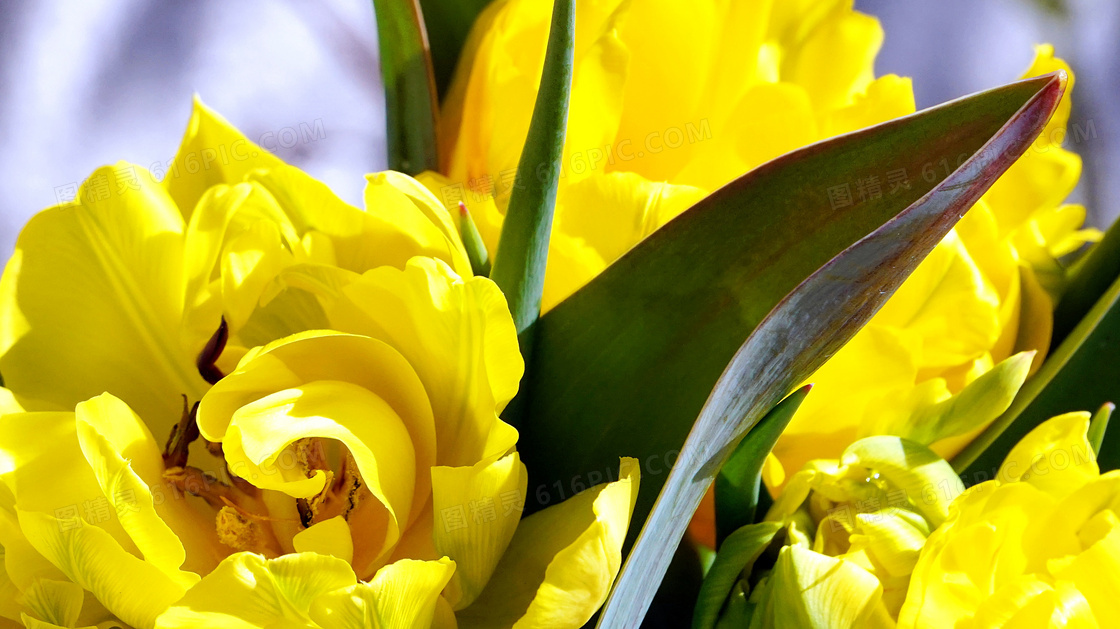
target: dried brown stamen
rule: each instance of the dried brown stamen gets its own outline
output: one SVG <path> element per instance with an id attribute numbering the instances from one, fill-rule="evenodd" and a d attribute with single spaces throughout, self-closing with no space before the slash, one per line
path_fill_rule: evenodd
<path id="1" fill-rule="evenodd" d="M 183 412 L 180 420 L 172 430 L 165 445 L 162 457 L 165 468 L 174 468 L 186 466 L 190 444 L 199 438 L 199 430 L 197 424 L 197 416 L 198 402 L 190 406 L 187 397 L 183 395 Z"/>
<path id="2" fill-rule="evenodd" d="M 216 365 L 228 341 L 229 331 L 227 323 L 223 316 L 217 329 L 197 358 L 196 365 L 201 376 L 211 385 L 216 384 L 224 375 Z"/>

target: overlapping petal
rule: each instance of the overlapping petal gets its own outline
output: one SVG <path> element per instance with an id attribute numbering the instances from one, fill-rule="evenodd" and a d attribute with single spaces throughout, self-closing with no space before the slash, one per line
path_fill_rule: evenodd
<path id="1" fill-rule="evenodd" d="M 953 502 L 948 520 L 933 533 L 921 552 L 899 620 L 899 627 L 973 626 L 977 627 L 1036 626 L 1103 627 L 1120 620 L 1116 603 L 1120 585 L 1115 576 L 1120 565 L 1120 518 L 1120 478 L 1115 471 L 1100 475 L 1091 446 L 1087 441 L 1088 413 L 1072 413 L 1049 419 L 1023 438 L 1008 456 L 995 479 L 974 486 Z"/>

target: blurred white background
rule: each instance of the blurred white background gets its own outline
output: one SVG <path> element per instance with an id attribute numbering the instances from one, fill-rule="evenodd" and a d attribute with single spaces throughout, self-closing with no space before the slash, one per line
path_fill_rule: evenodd
<path id="1" fill-rule="evenodd" d="M 350 202 L 359 202 L 364 173 L 385 168 L 384 104 L 381 94 L 374 19 L 371 0 L 275 1 L 262 0 L 169 2 L 146 0 L 0 0 L 0 260 L 8 258 L 20 226 L 36 211 L 53 204 L 99 165 L 120 160 L 167 167 L 189 117 L 191 94 L 196 93 L 254 139 L 327 183 Z M 1078 73 L 1073 121 L 1096 132 L 1074 148 L 1087 160 L 1078 198 L 1087 203 L 1097 225 L 1120 213 L 1120 177 L 1111 177 L 1120 161 L 1120 1 L 1108 0 L 856 0 L 857 8 L 880 17 L 887 34 L 877 71 L 913 76 L 919 108 L 1015 79 L 1029 65 L 1035 43 L 1050 41 Z"/>
<path id="2" fill-rule="evenodd" d="M 321 2 L 246 0 L 193 0 L 189 2 L 159 2 L 151 0 L 0 0 L 0 260 L 8 258 L 21 225 L 35 212 L 50 205 L 99 166 L 121 160 L 167 168 L 189 119 L 193 92 L 243 130 L 251 140 L 264 142 L 284 159 L 308 170 L 352 202 L 359 202 L 365 173 L 385 169 L 384 108 L 371 0 L 332 0 Z"/>

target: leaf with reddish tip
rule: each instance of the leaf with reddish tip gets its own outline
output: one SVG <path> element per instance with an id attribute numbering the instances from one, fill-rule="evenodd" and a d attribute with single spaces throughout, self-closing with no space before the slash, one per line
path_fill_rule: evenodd
<path id="1" fill-rule="evenodd" d="M 760 417 L 844 344 L 1038 133 L 1052 113 L 1064 89 L 1064 76 L 1055 74 L 1022 81 L 798 150 L 760 167 L 713 194 L 660 229 L 539 320 L 531 364 L 523 385 L 526 406 L 519 447 L 531 475 L 529 510 L 536 510 L 601 476 L 621 453 L 641 459 L 643 479 L 633 523 L 642 523 L 696 417 L 696 428 L 669 473 L 669 481 L 631 556 L 601 622 L 602 626 L 636 627 L 699 500 L 727 454 Z M 844 197 L 870 176 L 884 182 L 882 195 L 861 200 Z"/>
<path id="2" fill-rule="evenodd" d="M 770 310 L 734 355 L 714 386 L 627 560 L 600 619 L 599 627 L 637 628 L 694 510 L 729 454 L 760 418 L 795 386 L 806 379 L 859 330 L 991 184 L 1022 154 L 1053 114 L 1064 90 L 1065 73 L 1057 73 L 1005 86 L 797 151 L 751 172 L 680 218 L 698 224 L 706 221 L 722 224 L 724 239 L 731 228 L 726 218 L 714 219 L 721 209 L 732 215 L 769 209 L 781 223 L 768 235 L 764 222 L 752 239 L 780 238 L 803 258 L 784 264 L 791 254 L 781 249 L 751 268 L 757 273 L 735 279 L 755 285 L 756 307 Z M 877 209 L 885 215 L 867 211 L 827 212 L 817 187 L 854 179 L 869 169 L 915 168 L 922 163 L 938 163 L 947 150 L 962 150 L 958 168 L 918 189 L 919 197 L 904 204 L 887 198 Z M 785 282 L 796 282 L 770 311 L 772 291 L 787 291 Z M 639 246 L 623 259 L 652 254 L 647 247 Z M 796 243 L 780 232 L 800 231 Z M 801 282 L 795 268 L 811 270 Z M 801 225 L 803 230 L 789 230 L 788 225 Z"/>

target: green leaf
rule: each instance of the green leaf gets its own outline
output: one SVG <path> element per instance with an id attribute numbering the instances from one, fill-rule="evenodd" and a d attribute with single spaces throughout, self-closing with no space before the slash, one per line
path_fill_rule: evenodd
<path id="1" fill-rule="evenodd" d="M 715 480 L 715 495 L 717 547 L 722 547 L 723 540 L 732 532 L 754 522 L 760 494 L 762 465 L 783 431 L 811 389 L 811 384 L 796 391 L 781 402 L 764 417 L 744 438 L 720 470 Z"/>
<path id="2" fill-rule="evenodd" d="M 1055 74 L 1019 82 L 802 149 L 762 166 L 717 191 L 649 237 L 539 321 L 531 366 L 524 382 L 528 409 L 518 445 L 530 473 L 531 510 L 608 469 L 612 458 L 626 452 L 642 460 L 643 481 L 633 522 L 641 523 L 662 483 L 666 485 L 622 572 L 599 626 L 636 627 L 694 510 L 717 470 L 750 427 L 848 340 L 1001 173 L 1018 157 L 1050 117 L 1064 89 L 1064 74 Z M 836 188 L 872 176 L 895 182 L 905 171 L 909 188 L 885 186 L 881 197 L 837 204 Z M 699 412 L 696 428 L 666 479 L 665 471 Z M 939 175 L 935 164 L 960 165 Z"/>
<path id="3" fill-rule="evenodd" d="M 490 277 L 503 290 L 518 331 L 522 354 L 528 359 L 531 349 L 534 326 L 540 315 L 541 298 L 557 188 L 560 176 L 573 68 L 575 25 L 575 0 L 555 0 L 542 76 L 528 132 L 500 236 Z"/>
<path id="4" fill-rule="evenodd" d="M 1117 279 L 1055 351 L 1050 355 L 1036 374 L 1028 380 L 1010 407 L 952 460 L 953 465 L 968 485 L 995 477 L 1001 463 L 1014 445 L 1032 429 L 1051 417 L 1071 411 L 1086 411 L 1099 408 L 1105 403 L 1120 400 L 1120 362 L 1117 358 L 1117 349 L 1120 345 L 1120 279 Z M 1120 468 L 1120 430 L 1105 435 L 1098 462 L 1103 470 Z"/>
<path id="5" fill-rule="evenodd" d="M 1024 81 L 796 151 L 755 170 L 713 194 L 647 238 L 591 282 L 539 319 L 531 370 L 523 383 L 533 421 L 522 427 L 518 446 L 531 474 L 530 494 L 538 497 L 526 506 L 534 511 L 567 497 L 574 489 L 611 470 L 621 453 L 642 457 L 643 481 L 634 522 L 642 522 L 665 479 L 666 473 L 717 379 L 738 349 L 767 313 L 805 278 L 842 251 L 907 208 L 942 208 L 946 223 L 955 219 L 1010 160 L 998 152 L 1032 134 L 1050 110 L 1035 97 L 1053 98 L 1061 90 L 1056 79 L 1051 76 Z M 831 210 L 828 189 L 864 177 L 906 171 L 909 187 L 885 188 L 881 198 Z M 961 155 L 977 157 L 992 170 L 978 174 L 975 162 L 951 180 L 925 181 L 921 167 Z M 837 301 L 834 314 L 843 317 L 861 315 Z M 974 177 L 975 190 L 962 186 L 961 176 Z M 1029 100 L 1031 119 L 1017 112 Z M 932 234 L 913 246 L 925 246 L 937 240 Z M 904 220 L 910 223 L 919 212 L 910 211 Z M 1000 135 L 1001 126 L 1014 118 L 1012 125 Z M 998 133 L 1000 142 L 984 146 Z M 865 248 L 852 253 L 871 257 Z"/>
<path id="6" fill-rule="evenodd" d="M 423 20 L 417 0 L 373 0 L 377 23 L 380 59 L 386 104 L 388 159 L 389 168 L 412 175 L 428 170 L 439 170 L 439 158 L 436 130 L 438 103 Z"/>
<path id="7" fill-rule="evenodd" d="M 1106 232 L 1101 240 L 1090 248 L 1088 252 L 1070 269 L 1068 280 L 1060 300 L 1055 308 L 1052 346 L 1056 347 L 1064 340 L 1120 275 L 1120 221 L 1116 221 Z"/>
<path id="8" fill-rule="evenodd" d="M 1019 353 L 1004 360 L 968 385 L 959 393 L 944 401 L 920 411 L 902 425 L 884 434 L 895 434 L 916 442 L 928 445 L 940 440 L 964 434 L 992 421 L 1008 409 L 1027 377 L 1036 352 L 1029 351 Z"/>
<path id="9" fill-rule="evenodd" d="M 702 584 L 700 594 L 697 600 L 692 625 L 693 629 L 713 629 L 720 617 L 720 612 L 743 572 L 749 573 L 754 564 L 766 549 L 774 537 L 783 526 L 782 522 L 762 522 L 741 527 L 728 536 L 721 546 L 714 562 Z"/>
<path id="10" fill-rule="evenodd" d="M 1106 433 L 1111 414 L 1115 409 L 1115 404 L 1110 402 L 1104 404 L 1091 419 L 1087 435 L 1089 441 L 1093 448 L 1095 454 L 1099 457 L 1104 437 Z"/>
<path id="11" fill-rule="evenodd" d="M 460 214 L 460 226 L 461 238 L 475 276 L 489 276 L 491 269 L 491 265 L 488 252 L 471 214 L 464 202 L 459 202 Z"/>
<path id="12" fill-rule="evenodd" d="M 420 0 L 431 46 L 431 54 L 434 70 L 435 81 L 441 98 L 446 94 L 475 20 L 482 11 L 490 4 L 490 0 Z"/>

